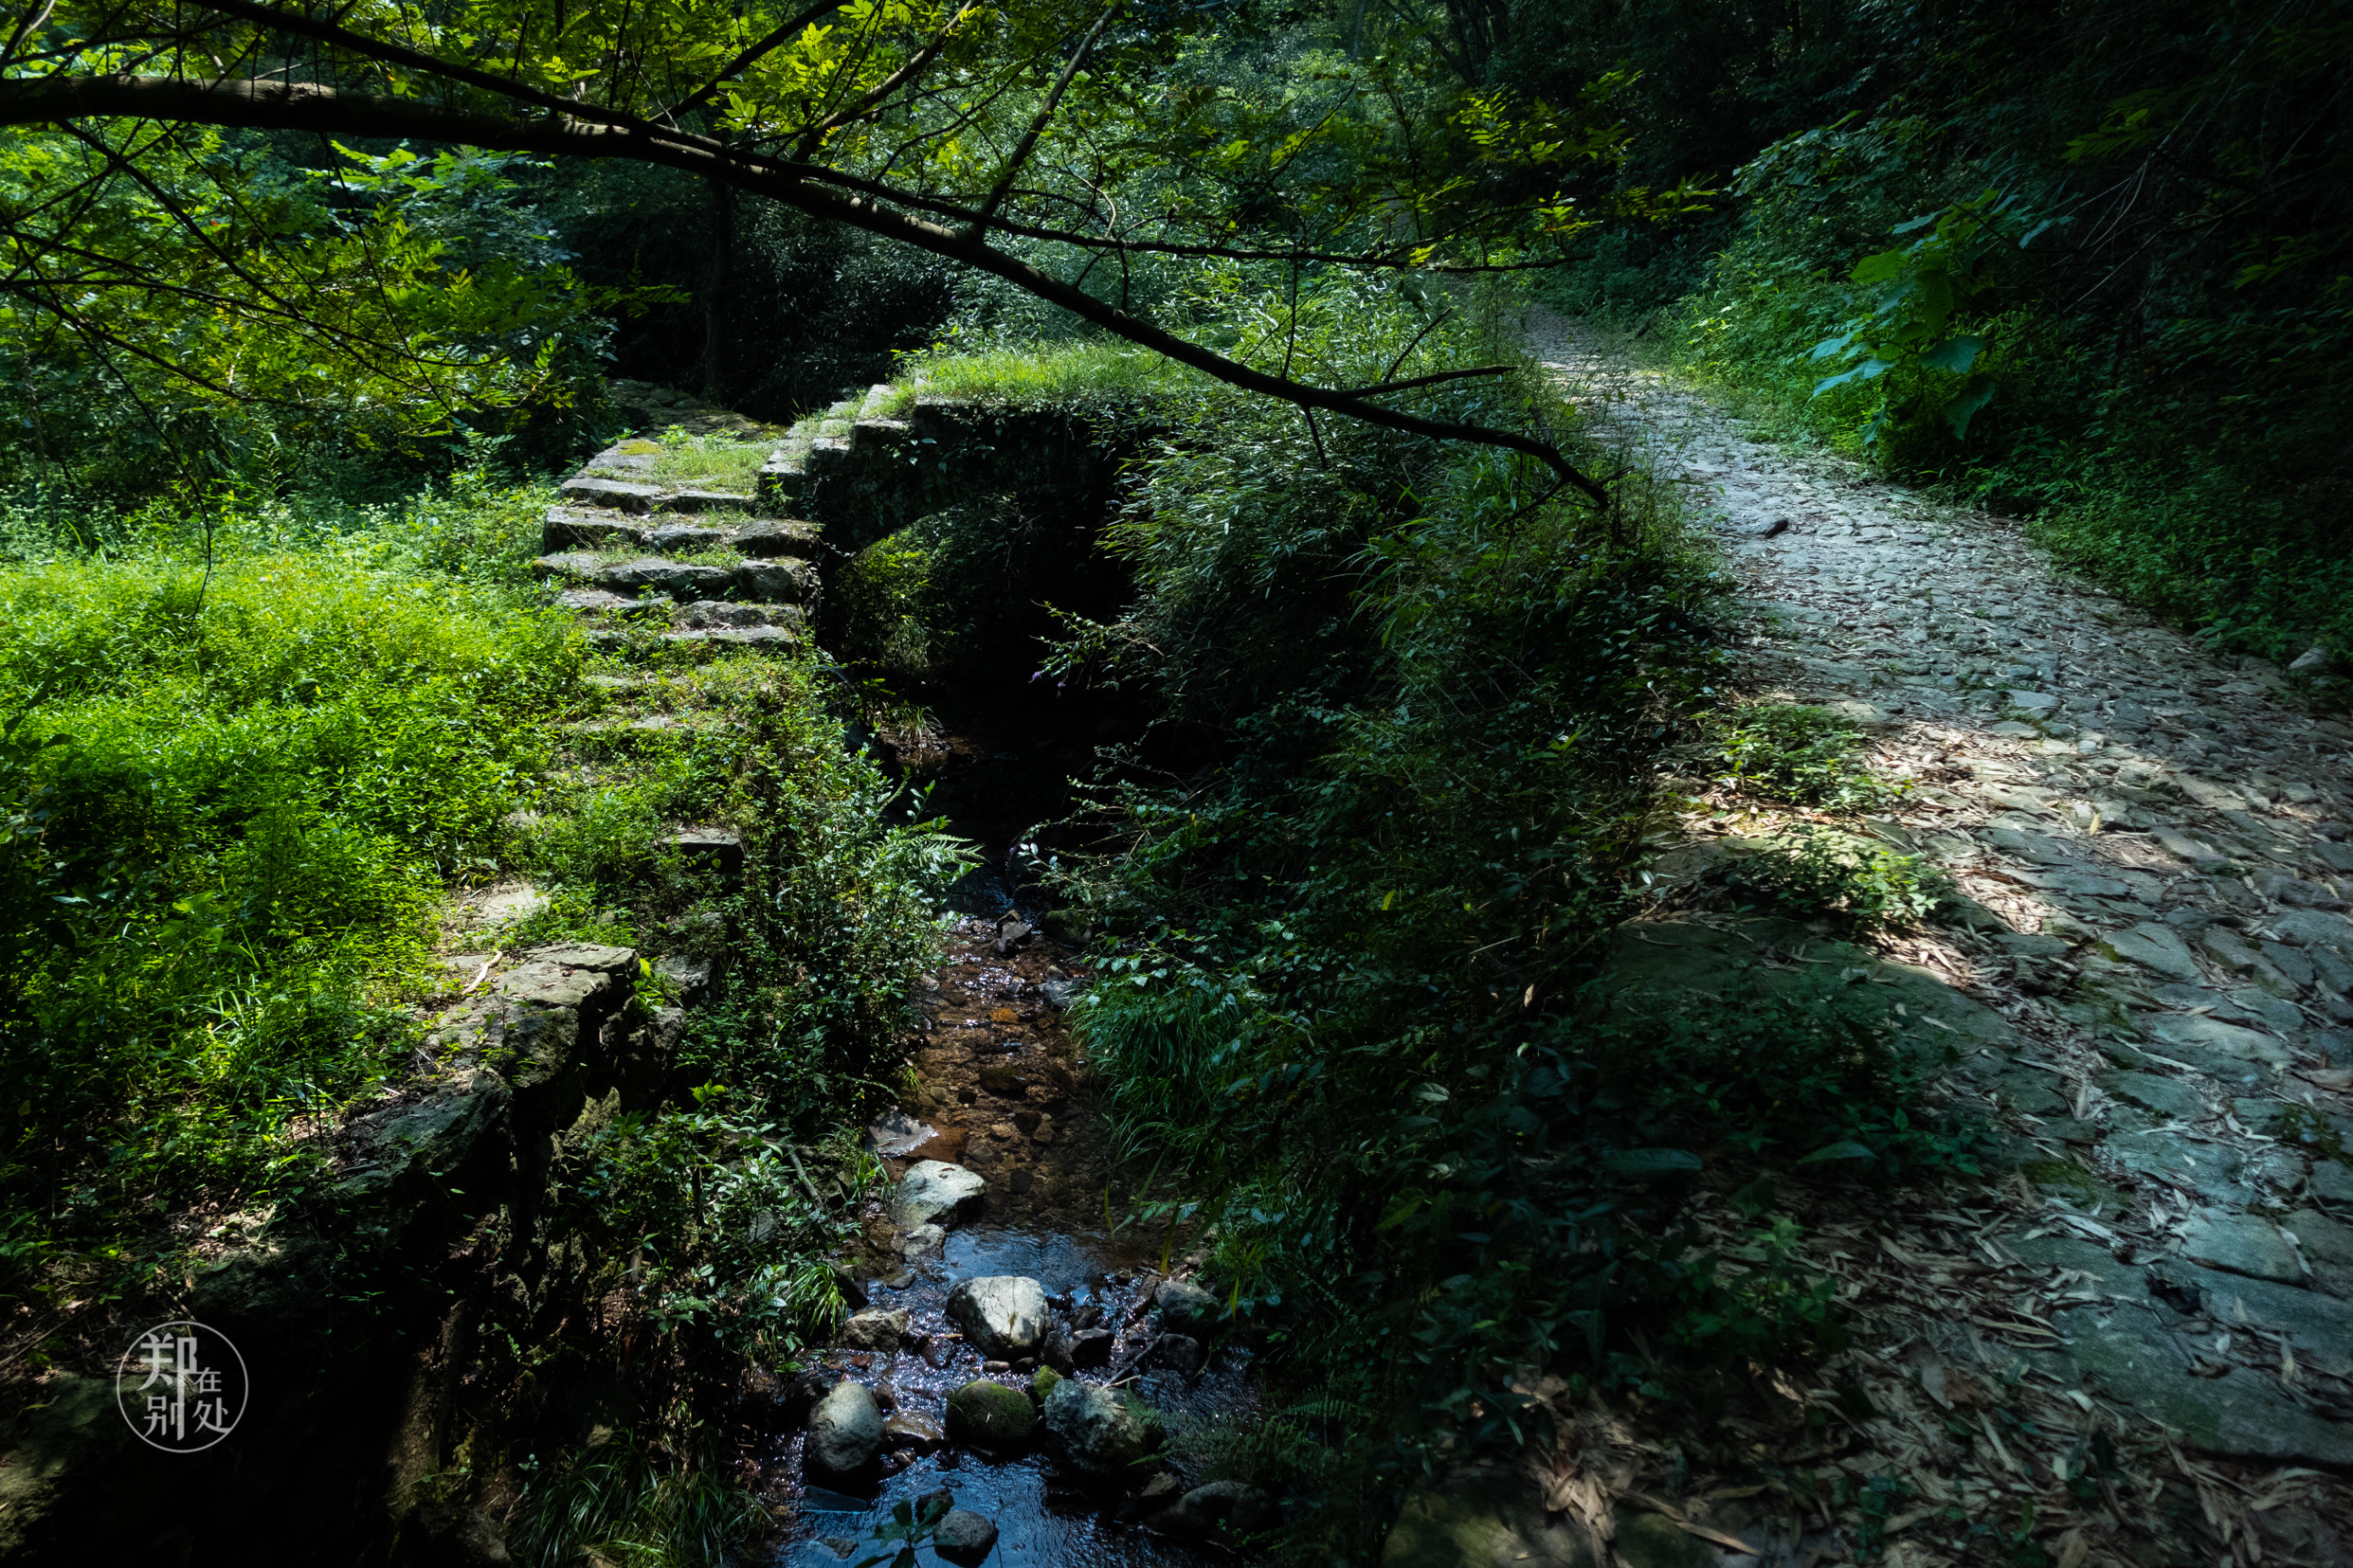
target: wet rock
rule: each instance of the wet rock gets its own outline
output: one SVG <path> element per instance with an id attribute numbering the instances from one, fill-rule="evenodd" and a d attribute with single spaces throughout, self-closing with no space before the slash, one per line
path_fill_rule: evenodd
<path id="1" fill-rule="evenodd" d="M 1209 1291 L 1188 1282 L 1170 1280 L 1161 1283 L 1152 1300 L 1159 1309 L 1164 1329 L 1171 1333 L 1192 1335 L 1211 1329 L 1220 1312 L 1221 1303 Z"/>
<path id="2" fill-rule="evenodd" d="M 904 1450 L 921 1453 L 932 1452 L 946 1445 L 947 1437 L 939 1422 L 920 1413 L 901 1411 L 891 1415 L 884 1422 L 884 1447 L 893 1450 Z"/>
<path id="3" fill-rule="evenodd" d="M 1177 1503 L 1152 1520 L 1152 1528 L 1183 1539 L 1210 1540 L 1222 1534 L 1247 1535 L 1270 1529 L 1279 1523 L 1279 1514 L 1272 1497 L 1259 1488 L 1239 1481 L 1227 1480 L 1210 1483 L 1185 1492 Z"/>
<path id="4" fill-rule="evenodd" d="M 1155 1340 L 1150 1353 L 1154 1362 L 1186 1377 L 1195 1376 L 1203 1365 L 1203 1351 L 1199 1341 L 1185 1335 L 1164 1333 Z"/>
<path id="5" fill-rule="evenodd" d="M 850 1348 L 886 1353 L 898 1347 L 909 1327 L 911 1314 L 906 1310 L 869 1309 L 853 1314 L 842 1326 L 842 1343 Z"/>
<path id="6" fill-rule="evenodd" d="M 940 1556 L 954 1562 L 974 1566 L 983 1561 L 997 1543 L 999 1533 L 997 1527 L 988 1520 L 974 1512 L 959 1508 L 952 1509 L 942 1518 L 933 1532 L 932 1544 Z"/>
<path id="7" fill-rule="evenodd" d="M 1005 1449 L 1028 1440 L 1039 1419 L 1037 1409 L 1023 1392 L 986 1379 L 973 1380 L 952 1391 L 947 1401 L 947 1430 L 954 1439 L 986 1448 Z"/>
<path id="8" fill-rule="evenodd" d="M 1067 1379 L 1058 1384 L 1043 1405 L 1042 1421 L 1065 1460 L 1075 1469 L 1093 1476 L 1112 1478 L 1125 1475 L 1157 1451 L 1166 1435 L 1159 1413 L 1124 1390 L 1112 1390 Z"/>
<path id="9" fill-rule="evenodd" d="M 980 1070 L 978 1077 L 982 1087 L 994 1096 L 1010 1099 L 1022 1097 L 1033 1080 L 1011 1063 L 993 1063 Z"/>
<path id="10" fill-rule="evenodd" d="M 894 1224 L 904 1232 L 930 1225 L 945 1226 L 969 1215 L 985 1198 L 986 1182 L 968 1168 L 937 1161 L 921 1161 L 911 1167 L 902 1178 L 893 1197 L 891 1216 Z"/>
<path id="11" fill-rule="evenodd" d="M 2284 1284 L 2298 1284 L 2302 1274 L 2292 1247 L 2271 1221 L 2253 1216 L 2200 1215 L 2192 1218 L 2181 1235 L 2182 1255 L 2202 1266 Z"/>
<path id="12" fill-rule="evenodd" d="M 1122 1522 L 1149 1519 L 1173 1505 L 1184 1493 L 1183 1485 L 1171 1474 L 1165 1471 L 1154 1475 L 1135 1493 L 1124 1502 L 1119 1512 Z"/>
<path id="13" fill-rule="evenodd" d="M 951 1289 L 947 1302 L 947 1316 L 984 1355 L 1007 1361 L 1035 1354 L 1044 1342 L 1047 1317 L 1044 1290 L 1038 1280 L 1024 1276 L 987 1276 L 961 1281 Z"/>
<path id="14" fill-rule="evenodd" d="M 1046 1362 L 1066 1376 L 1080 1370 L 1105 1366 L 1110 1363 L 1115 1341 L 1113 1331 L 1091 1325 L 1082 1327 L 1058 1322 L 1050 1327 L 1041 1354 Z"/>
<path id="15" fill-rule="evenodd" d="M 880 1450 L 884 1435 L 884 1418 L 870 1390 L 853 1380 L 845 1380 L 834 1386 L 812 1409 L 805 1451 L 810 1468 L 820 1472 L 840 1475 L 860 1471 L 872 1463 Z"/>

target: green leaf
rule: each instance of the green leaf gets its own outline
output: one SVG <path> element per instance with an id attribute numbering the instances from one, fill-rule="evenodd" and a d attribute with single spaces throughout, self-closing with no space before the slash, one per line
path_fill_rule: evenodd
<path id="1" fill-rule="evenodd" d="M 1800 1159 L 1797 1162 L 1801 1165 L 1810 1163 L 1875 1159 L 1873 1151 L 1858 1142 L 1843 1141 L 1824 1146 Z"/>
<path id="2" fill-rule="evenodd" d="M 1869 256 L 1857 262 L 1851 275 L 1853 281 L 1865 284 L 1885 282 L 1899 276 L 1905 270 L 1906 257 L 1902 251 L 1887 251 Z"/>
<path id="3" fill-rule="evenodd" d="M 1957 439 L 1965 439 L 1967 427 L 1975 413 L 1986 406 L 1994 394 L 1995 383 L 1993 377 L 1982 374 L 1974 377 L 1945 409 L 1945 419 Z"/>
<path id="4" fill-rule="evenodd" d="M 1952 337 L 1922 354 L 1921 363 L 1928 368 L 1965 375 L 1985 346 L 1982 336 L 1964 334 Z"/>
<path id="5" fill-rule="evenodd" d="M 1841 373 L 1818 382 L 1811 395 L 1819 396 L 1833 387 L 1855 381 L 1874 379 L 1893 367 L 1893 361 L 1873 357 L 1861 364 Z"/>
<path id="6" fill-rule="evenodd" d="M 1703 1167 L 1700 1158 L 1689 1151 L 1668 1148 L 1638 1148 L 1614 1151 L 1603 1157 L 1602 1164 L 1613 1173 L 1638 1181 L 1697 1172 Z"/>

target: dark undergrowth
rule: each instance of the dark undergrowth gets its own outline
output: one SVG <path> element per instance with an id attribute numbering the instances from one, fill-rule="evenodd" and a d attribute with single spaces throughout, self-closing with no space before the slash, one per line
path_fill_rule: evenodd
<path id="1" fill-rule="evenodd" d="M 1262 1476 L 1288 1478 L 1318 1505 L 1292 1536 L 1310 1555 L 1374 1550 L 1402 1487 L 1442 1456 L 1540 1440 L 1511 1387 L 1542 1370 L 1596 1392 L 1670 1397 L 1678 1374 L 1832 1346 L 1840 1330 L 1826 1289 L 1788 1263 L 1789 1218 L 1757 1203 L 1750 1263 L 1697 1247 L 1680 1217 L 1697 1181 L 1750 1192 L 1775 1168 L 1871 1184 L 1964 1164 L 1964 1144 L 1919 1115 L 1920 1068 L 1896 1054 L 1875 1001 L 1837 985 L 1654 1012 L 1620 1006 L 1596 983 L 1611 927 L 1632 912 L 1657 754 L 1715 703 L 1717 575 L 1686 543 L 1667 489 L 1626 475 L 1611 515 L 1551 495 L 1546 475 L 1495 453 L 1452 450 L 1214 394 L 1162 395 L 1127 506 L 1106 538 L 1136 583 L 1128 611 L 1111 622 L 1068 617 L 1053 676 L 1120 695 L 1197 740 L 1215 760 L 1173 778 L 1149 768 L 1150 739 L 1096 785 L 1095 850 L 1049 866 L 1068 928 L 1096 932 L 1100 979 L 1073 1013 L 1126 1145 L 1145 1218 L 1191 1226 L 1237 1331 L 1266 1336 L 1279 1413 L 1249 1438 Z M 1304 291 L 1294 355 L 1321 378 L 1375 374 L 1422 330 L 1432 364 L 1515 359 L 1520 301 L 1502 290 L 1439 302 L 1340 282 Z M 1420 396 L 1428 412 L 1576 433 L 1541 377 L 1525 374 Z M 1849 793 L 1868 790 L 1820 736 L 1780 760 Z M 1853 890 L 1837 878 L 1807 905 L 1816 911 Z"/>

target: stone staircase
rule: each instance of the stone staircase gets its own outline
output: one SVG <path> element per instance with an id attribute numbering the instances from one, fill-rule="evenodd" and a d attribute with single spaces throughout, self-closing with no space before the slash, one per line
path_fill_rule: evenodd
<path id="1" fill-rule="evenodd" d="M 804 640 L 821 592 L 819 563 L 824 525 L 790 514 L 812 511 L 824 480 L 858 478 L 898 462 L 916 437 L 914 424 L 881 415 L 906 399 L 901 388 L 878 383 L 861 399 L 842 401 L 790 426 L 745 489 L 663 482 L 658 476 L 663 445 L 636 437 L 600 452 L 560 487 L 562 502 L 547 513 L 535 574 L 562 587 L 556 602 L 584 618 L 591 642 L 620 651 L 642 641 L 791 647 Z"/>

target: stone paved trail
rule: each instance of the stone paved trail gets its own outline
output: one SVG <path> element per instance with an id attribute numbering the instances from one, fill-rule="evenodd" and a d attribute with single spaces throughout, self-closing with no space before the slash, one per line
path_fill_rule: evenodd
<path id="1" fill-rule="evenodd" d="M 2192 640 L 2055 572 L 2013 525 L 1872 480 L 1853 464 L 1762 442 L 1699 398 L 1554 324 L 1536 341 L 1574 401 L 1661 478 L 1683 483 L 1755 615 L 1742 661 L 1752 695 L 1837 708 L 1864 728 L 1875 768 L 1914 782 L 1888 818 L 1856 826 L 1941 864 L 1975 904 L 1964 925 L 1890 946 L 2005 1020 L 2009 1038 L 1964 1060 L 1957 1089 L 1992 1113 L 2008 1142 L 1996 1201 L 1948 1199 L 1941 1283 L 1958 1289 L 1972 1268 L 2013 1309 L 1985 1318 L 1986 1295 L 1951 1298 L 1969 1349 L 2043 1380 L 2082 1408 L 2130 1412 L 2181 1436 L 2183 1474 L 2237 1560 L 2346 1561 L 2342 1490 L 2258 1506 L 2283 1467 L 2353 1467 L 2353 1171 L 2346 1093 L 2353 1061 L 2353 727 L 2297 711 L 2270 665 L 2211 656 Z M 1685 829 L 1722 832 L 1740 810 L 1693 800 Z"/>

